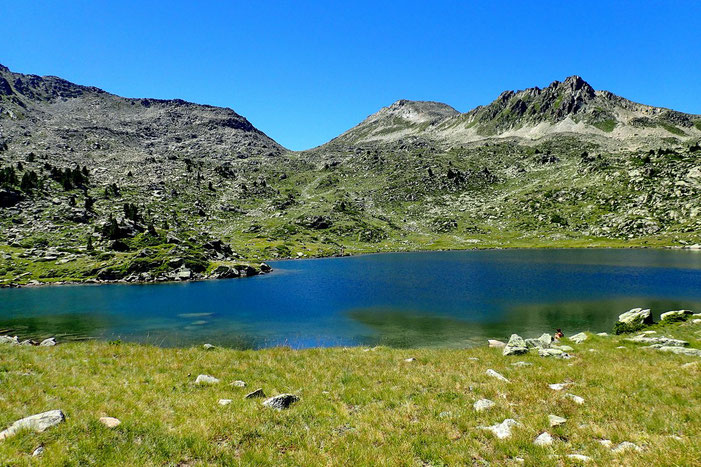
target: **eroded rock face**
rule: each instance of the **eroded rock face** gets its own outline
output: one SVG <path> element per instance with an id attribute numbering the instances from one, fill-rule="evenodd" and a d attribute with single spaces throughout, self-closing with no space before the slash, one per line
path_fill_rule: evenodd
<path id="1" fill-rule="evenodd" d="M 263 402 L 263 405 L 280 410 L 289 408 L 295 402 L 299 401 L 299 397 L 295 395 L 291 394 L 280 394 L 280 395 L 272 397 Z"/>
<path id="2" fill-rule="evenodd" d="M 15 422 L 8 428 L 0 433 L 0 440 L 13 436 L 22 430 L 29 430 L 37 432 L 42 432 L 49 428 L 59 424 L 65 421 L 65 416 L 61 410 L 52 410 L 50 411 L 34 415 L 21 419 Z"/>

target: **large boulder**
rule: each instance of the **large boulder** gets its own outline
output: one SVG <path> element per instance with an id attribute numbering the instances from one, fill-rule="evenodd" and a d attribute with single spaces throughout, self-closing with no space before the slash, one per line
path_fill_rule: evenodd
<path id="1" fill-rule="evenodd" d="M 22 430 L 30 430 L 36 432 L 42 432 L 49 428 L 65 421 L 65 416 L 61 410 L 52 410 L 50 411 L 34 415 L 21 419 L 15 422 L 8 428 L 0 433 L 0 441 L 16 434 Z"/>
<path id="2" fill-rule="evenodd" d="M 669 311 L 661 314 L 660 319 L 661 323 L 670 323 L 675 322 L 686 321 L 689 317 L 693 315 L 693 312 L 689 310 L 678 310 L 674 311 Z"/>
<path id="3" fill-rule="evenodd" d="M 528 352 L 528 348 L 523 338 L 516 334 L 512 334 L 507 344 L 503 350 L 503 356 L 523 354 Z"/>
<path id="4" fill-rule="evenodd" d="M 654 324 L 650 310 L 651 309 L 634 308 L 620 315 L 614 326 L 614 333 L 619 334 L 633 332 L 643 328 L 648 325 Z"/>
<path id="5" fill-rule="evenodd" d="M 543 333 L 538 339 L 534 338 L 526 339 L 525 342 L 528 348 L 535 348 L 537 349 L 548 348 L 551 346 L 553 339 L 551 335 L 547 333 Z"/>

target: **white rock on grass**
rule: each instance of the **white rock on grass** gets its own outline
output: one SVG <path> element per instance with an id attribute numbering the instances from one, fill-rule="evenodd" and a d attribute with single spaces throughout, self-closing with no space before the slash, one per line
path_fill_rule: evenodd
<path id="1" fill-rule="evenodd" d="M 99 422 L 106 426 L 108 428 L 114 428 L 120 425 L 121 423 L 122 422 L 118 419 L 113 417 L 100 417 Z"/>
<path id="2" fill-rule="evenodd" d="M 586 333 L 582 332 L 579 333 L 574 335 L 570 337 L 570 340 L 577 343 L 581 343 L 588 339 L 588 337 Z"/>
<path id="3" fill-rule="evenodd" d="M 198 375 L 195 381 L 195 384 L 202 385 L 207 385 L 216 384 L 220 382 L 220 380 L 212 376 L 208 375 L 200 374 L 202 375 Z"/>
<path id="4" fill-rule="evenodd" d="M 245 381 L 237 380 L 231 383 L 231 386 L 236 387 L 245 387 L 246 385 Z"/>
<path id="5" fill-rule="evenodd" d="M 552 445 L 554 440 L 553 439 L 551 435 L 547 432 L 542 432 L 539 436 L 535 438 L 533 444 L 537 446 L 547 446 Z"/>
<path id="6" fill-rule="evenodd" d="M 503 355 L 505 356 L 523 354 L 528 352 L 528 348 L 525 341 L 522 337 L 517 334 L 512 334 L 507 344 L 503 349 Z"/>
<path id="7" fill-rule="evenodd" d="M 495 406 L 494 402 L 488 399 L 480 399 L 473 404 L 473 407 L 475 411 L 480 412 L 482 411 L 487 410 Z"/>
<path id="8" fill-rule="evenodd" d="M 563 424 L 567 421 L 567 419 L 551 414 L 548 416 L 549 420 L 550 426 L 553 427 L 559 426 Z"/>
<path id="9" fill-rule="evenodd" d="M 481 426 L 478 428 L 492 432 L 497 438 L 501 439 L 505 439 L 511 437 L 511 431 L 512 427 L 522 426 L 520 423 L 513 419 L 505 419 L 502 423 L 489 426 Z"/>
<path id="10" fill-rule="evenodd" d="M 220 399 L 218 402 L 219 405 L 224 406 L 228 405 L 232 403 L 232 400 L 230 399 Z"/>
<path id="11" fill-rule="evenodd" d="M 22 430 L 30 430 L 36 432 L 42 432 L 49 428 L 59 424 L 65 421 L 65 416 L 61 410 L 53 410 L 27 417 L 26 417 L 15 422 L 8 428 L 0 433 L 0 441 L 16 434 Z"/>
<path id="12" fill-rule="evenodd" d="M 583 462 L 588 462 L 592 460 L 591 457 L 579 454 L 570 454 L 566 456 L 570 459 L 577 460 Z"/>
<path id="13" fill-rule="evenodd" d="M 4 344 L 19 345 L 19 341 L 17 336 L 12 337 L 3 335 L 0 335 L 0 344 Z"/>
<path id="14" fill-rule="evenodd" d="M 503 342 L 498 340 L 490 340 L 492 339 L 488 340 L 489 347 L 498 348 L 502 348 L 506 346 L 506 343 Z"/>
<path id="15" fill-rule="evenodd" d="M 663 346 L 656 349 L 663 352 L 670 352 L 676 354 L 685 355 L 690 356 L 701 357 L 701 349 L 687 348 L 678 347 L 674 346 Z"/>
<path id="16" fill-rule="evenodd" d="M 676 310 L 674 311 L 669 311 L 661 314 L 660 319 L 661 323 L 679 321 L 684 321 L 694 314 L 691 310 Z"/>
<path id="17" fill-rule="evenodd" d="M 612 449 L 612 452 L 616 453 L 620 453 L 625 451 L 628 450 L 632 450 L 640 452 L 642 449 L 641 447 L 631 442 L 625 441 L 623 442 L 622 442 L 616 447 Z"/>
<path id="18" fill-rule="evenodd" d="M 509 380 L 499 373 L 492 369 L 487 369 L 486 371 L 486 375 L 493 377 L 497 379 L 505 382 L 509 382 Z"/>
<path id="19" fill-rule="evenodd" d="M 596 440 L 603 446 L 609 448 L 612 446 L 612 441 L 608 439 L 599 439 L 601 440 Z"/>
<path id="20" fill-rule="evenodd" d="M 32 457 L 38 457 L 44 454 L 45 449 L 43 445 L 39 445 L 32 453 Z"/>
<path id="21" fill-rule="evenodd" d="M 569 354 L 562 350 L 557 348 L 543 348 L 538 351 L 539 356 L 544 357 L 552 357 L 566 359 L 571 358 Z"/>
<path id="22" fill-rule="evenodd" d="M 211 350 L 217 348 L 213 345 L 208 343 L 206 343 L 203 345 L 203 349 L 206 350 Z"/>
<path id="23" fill-rule="evenodd" d="M 532 363 L 523 361 L 519 361 L 511 364 L 513 366 L 519 367 L 523 367 L 532 366 Z"/>
<path id="24" fill-rule="evenodd" d="M 404 361 L 409 363 L 411 362 L 415 362 L 417 358 L 411 357 L 404 360 Z"/>
<path id="25" fill-rule="evenodd" d="M 548 384 L 549 388 L 556 391 L 560 391 L 566 388 L 573 383 L 567 382 L 563 382 L 565 383 L 560 383 Z"/>
<path id="26" fill-rule="evenodd" d="M 566 397 L 570 399 L 577 404 L 580 405 L 584 404 L 585 400 L 581 397 L 570 393 L 566 393 L 565 396 Z"/>
<path id="27" fill-rule="evenodd" d="M 53 346 L 57 345 L 56 339 L 52 337 L 44 340 L 38 345 L 42 346 Z"/>
<path id="28" fill-rule="evenodd" d="M 596 335 L 602 337 L 607 337 L 609 334 L 605 332 L 599 332 L 601 333 L 597 333 Z"/>

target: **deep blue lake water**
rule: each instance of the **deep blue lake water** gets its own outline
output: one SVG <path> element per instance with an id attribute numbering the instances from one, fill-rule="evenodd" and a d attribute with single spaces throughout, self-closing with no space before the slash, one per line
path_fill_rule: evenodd
<path id="1" fill-rule="evenodd" d="M 0 290 L 0 331 L 10 330 L 23 337 L 56 335 L 74 338 L 90 337 L 144 342 L 160 345 L 189 345 L 206 343 L 243 348 L 288 345 L 297 348 L 316 346 L 367 345 L 463 347 L 483 343 L 485 338 L 505 338 L 515 331 L 529 338 L 561 327 L 567 335 L 584 330 L 609 332 L 618 314 L 634 307 L 649 307 L 657 317 L 661 312 L 683 308 L 701 312 L 701 252 L 670 250 L 516 250 L 400 253 L 337 258 L 273 262 L 274 273 L 251 278 L 185 283 L 142 285 L 80 285 Z"/>

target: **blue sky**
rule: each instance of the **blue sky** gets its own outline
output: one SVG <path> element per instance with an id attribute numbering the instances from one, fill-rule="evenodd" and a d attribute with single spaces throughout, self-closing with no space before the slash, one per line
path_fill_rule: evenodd
<path id="1" fill-rule="evenodd" d="M 701 1 L 534 2 L 518 1 L 347 2 L 185 1 L 151 2 L 61 1 L 0 1 L 0 62 L 15 71 L 42 75 L 51 74 L 128 97 L 180 98 L 200 103 L 230 107 L 289 149 L 304 149 L 324 143 L 389 103 L 402 99 L 445 101 L 462 112 L 491 101 L 503 90 L 541 86 L 577 73 L 597 89 L 606 89 L 639 102 L 701 114 Z"/>

